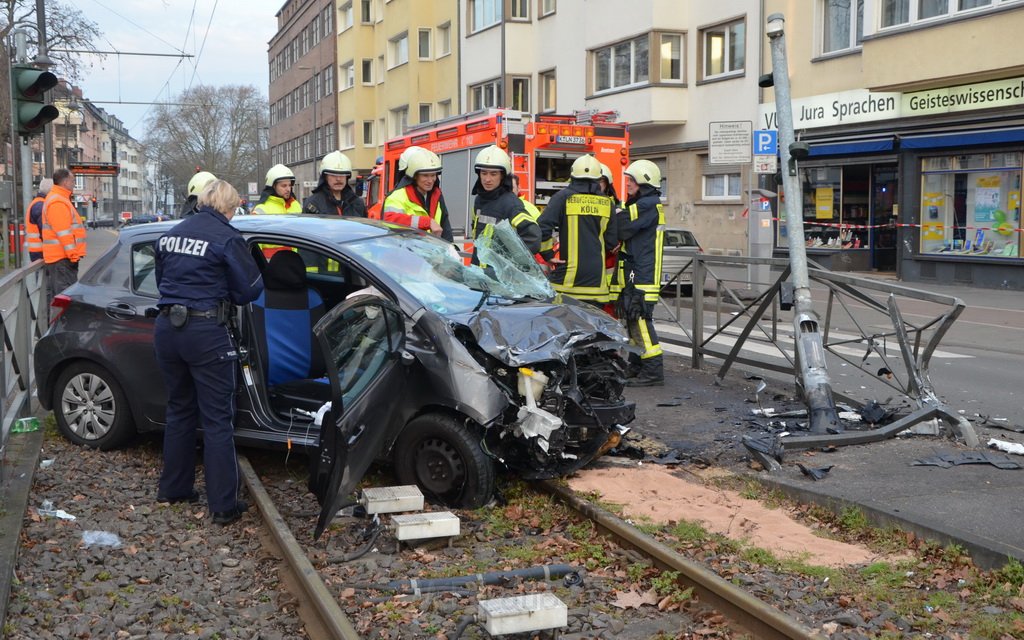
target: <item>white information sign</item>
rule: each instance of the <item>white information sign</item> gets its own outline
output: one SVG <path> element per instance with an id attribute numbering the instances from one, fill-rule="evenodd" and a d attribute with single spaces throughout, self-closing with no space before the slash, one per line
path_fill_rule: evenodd
<path id="1" fill-rule="evenodd" d="M 726 122 L 709 122 L 709 164 L 739 164 L 750 163 L 752 158 L 752 121 L 728 121 Z"/>
<path id="2" fill-rule="evenodd" d="M 766 155 L 758 154 L 753 157 L 754 172 L 760 174 L 773 174 L 777 172 L 778 164 L 776 155 Z"/>

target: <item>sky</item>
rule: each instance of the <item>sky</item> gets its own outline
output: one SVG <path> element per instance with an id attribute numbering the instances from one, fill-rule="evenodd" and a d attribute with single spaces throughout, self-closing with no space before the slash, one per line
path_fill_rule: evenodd
<path id="1" fill-rule="evenodd" d="M 268 87 L 267 44 L 277 30 L 276 15 L 286 0 L 85 0 L 63 0 L 97 24 L 102 34 L 95 43 L 100 50 L 155 54 L 191 54 L 193 58 L 120 55 L 108 55 L 104 60 L 88 55 L 82 61 L 93 64 L 78 83 L 86 97 L 122 120 L 131 135 L 137 139 L 144 137 L 149 105 L 117 104 L 108 101 L 137 102 L 164 102 L 175 100 L 187 87 L 199 84 L 218 86 L 232 84 L 255 85 L 265 97 Z"/>

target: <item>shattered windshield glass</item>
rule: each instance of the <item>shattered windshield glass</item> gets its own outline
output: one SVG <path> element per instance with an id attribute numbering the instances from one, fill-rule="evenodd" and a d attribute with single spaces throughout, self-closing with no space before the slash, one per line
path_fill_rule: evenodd
<path id="1" fill-rule="evenodd" d="M 465 265 L 463 258 L 452 244 L 430 236 L 415 234 L 395 234 L 370 238 L 348 244 L 350 250 L 378 268 L 404 288 L 425 306 L 439 313 L 448 314 L 477 310 L 488 303 L 499 303 L 503 300 L 550 299 L 555 294 L 532 257 L 506 222 L 511 239 L 501 229 L 496 232 L 497 240 L 491 239 L 488 266 Z"/>

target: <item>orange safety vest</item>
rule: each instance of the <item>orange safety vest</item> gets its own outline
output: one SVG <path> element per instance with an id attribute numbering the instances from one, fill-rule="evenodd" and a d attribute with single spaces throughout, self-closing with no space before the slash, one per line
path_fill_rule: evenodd
<path id="1" fill-rule="evenodd" d="M 77 210 L 70 201 L 71 191 L 55 184 L 44 201 L 41 230 L 43 257 L 45 264 L 52 264 L 68 258 L 71 262 L 77 262 L 85 257 L 87 248 L 86 239 L 86 231 Z"/>
<path id="2" fill-rule="evenodd" d="M 45 196 L 36 196 L 30 203 L 25 215 L 25 232 L 27 249 L 29 253 L 42 253 L 43 247 L 40 228 L 31 221 L 31 210 L 36 204 L 45 202 Z"/>

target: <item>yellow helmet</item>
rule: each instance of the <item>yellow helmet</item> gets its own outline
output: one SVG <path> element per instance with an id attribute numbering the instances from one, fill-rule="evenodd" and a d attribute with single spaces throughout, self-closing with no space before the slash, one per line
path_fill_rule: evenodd
<path id="1" fill-rule="evenodd" d="M 496 145 L 491 145 L 481 150 L 477 155 L 474 166 L 474 170 L 487 169 L 498 169 L 504 171 L 505 175 L 512 174 L 512 163 L 508 153 Z"/>
<path id="2" fill-rule="evenodd" d="M 333 151 L 325 156 L 322 160 L 320 166 L 320 172 L 335 175 L 352 176 L 352 165 L 351 161 L 345 154 L 340 151 Z"/>
<path id="3" fill-rule="evenodd" d="M 217 179 L 215 175 L 209 172 L 201 171 L 194 174 L 190 180 L 189 179 L 187 190 L 188 196 L 198 196 L 204 187 Z"/>
<path id="4" fill-rule="evenodd" d="M 440 158 L 433 152 L 424 148 L 419 148 L 415 153 L 410 153 L 407 159 L 406 175 L 414 176 L 420 173 L 436 173 L 440 174 L 442 170 L 442 166 Z"/>
<path id="5" fill-rule="evenodd" d="M 408 164 L 408 158 L 422 150 L 422 147 L 416 146 L 410 146 L 402 152 L 399 158 L 397 168 L 399 172 L 405 172 Z"/>
<path id="6" fill-rule="evenodd" d="M 282 164 L 278 164 L 271 167 L 266 174 L 266 186 L 273 186 L 277 181 L 284 180 L 290 180 L 294 185 L 295 177 L 290 168 Z"/>
<path id="7" fill-rule="evenodd" d="M 593 155 L 587 154 L 581 156 L 574 161 L 571 167 L 570 176 L 576 179 L 588 179 L 597 180 L 601 175 L 601 164 Z"/>
<path id="8" fill-rule="evenodd" d="M 649 160 L 641 159 L 633 162 L 626 168 L 625 173 L 630 176 L 640 185 L 647 184 L 656 187 L 660 187 L 661 179 L 661 172 L 657 165 Z"/>

